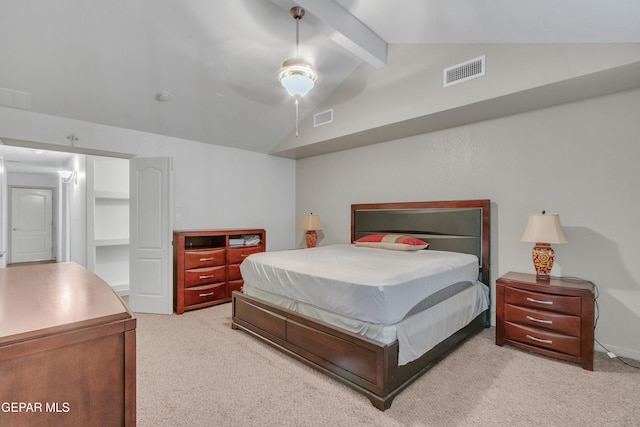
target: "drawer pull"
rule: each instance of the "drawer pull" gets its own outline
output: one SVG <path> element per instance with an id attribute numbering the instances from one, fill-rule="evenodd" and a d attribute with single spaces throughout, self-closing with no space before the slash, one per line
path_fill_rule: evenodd
<path id="1" fill-rule="evenodd" d="M 540 323 L 549 324 L 553 324 L 553 322 L 552 320 L 548 320 L 538 319 L 527 315 L 526 317 L 528 320 Z"/>
<path id="2" fill-rule="evenodd" d="M 202 293 L 198 295 L 201 297 L 205 297 L 214 295 L 214 292 L 210 292 L 208 293 Z"/>
<path id="3" fill-rule="evenodd" d="M 211 257 L 207 258 L 201 258 L 198 260 L 202 262 L 209 261 L 213 261 L 214 259 L 214 257 Z"/>
<path id="4" fill-rule="evenodd" d="M 213 275 L 202 275 L 198 277 L 200 278 L 198 279 L 207 279 L 212 278 L 215 276 Z"/>
<path id="5" fill-rule="evenodd" d="M 538 300 L 528 297 L 526 299 L 531 302 L 548 305 L 553 305 L 553 301 L 542 301 Z"/>
<path id="6" fill-rule="evenodd" d="M 534 341 L 547 344 L 552 344 L 552 340 L 547 340 L 538 338 L 528 335 L 526 335 L 526 339 L 527 338 Z"/>

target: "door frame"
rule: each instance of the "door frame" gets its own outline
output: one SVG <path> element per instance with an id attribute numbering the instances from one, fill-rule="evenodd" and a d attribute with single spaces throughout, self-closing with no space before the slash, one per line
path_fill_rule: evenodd
<path id="1" fill-rule="evenodd" d="M 91 156 L 97 156 L 119 158 L 129 160 L 135 156 L 134 154 L 97 149 L 31 141 L 0 137 L 0 141 L 2 145 L 34 150 L 54 151 Z M 9 261 L 10 235 L 9 222 L 9 200 L 10 194 L 5 161 L 3 157 L 0 163 L 3 167 L 0 176 L 2 180 L 1 184 L 3 193 L 0 193 L 0 213 L 1 219 L 0 254 L 6 251 L 3 258 L 8 265 Z M 84 203 L 81 207 L 83 219 L 82 230 L 76 233 L 76 238 L 70 238 L 67 242 L 70 259 L 62 258 L 64 252 L 58 253 L 61 249 L 56 239 L 55 249 L 57 258 L 76 262 L 87 268 L 88 264 L 87 256 L 88 244 L 88 239 L 86 225 L 86 205 L 89 201 L 84 198 Z M 83 195 L 86 191 L 86 187 L 84 175 L 86 167 L 83 161 L 78 172 L 77 184 Z M 59 190 L 61 195 L 68 193 L 68 189 L 64 189 L 59 185 Z M 60 235 L 63 239 L 67 238 L 69 233 L 67 232 Z M 57 214 L 55 228 L 60 226 Z M 58 202 L 59 196 L 56 194 L 54 202 Z M 66 211 L 60 215 L 70 215 L 70 212 Z M 66 216 L 61 216 L 60 220 L 66 219 Z M 0 259 L 0 267 L 2 267 L 2 259 Z M 59 211 L 56 204 L 56 214 Z M 60 233 L 64 230 L 55 230 Z M 79 237 L 81 242 L 76 242 Z"/>
<path id="2" fill-rule="evenodd" d="M 2 138 L 2 144 L 29 149 L 40 149 L 50 151 L 57 151 L 94 156 L 109 157 L 125 159 L 130 161 L 134 158 L 145 158 L 140 155 L 135 154 L 79 147 L 12 139 L 6 138 Z M 173 187 L 173 174 L 171 174 L 166 196 L 171 200 L 169 210 L 171 218 L 168 227 L 167 233 L 172 236 L 173 219 L 172 214 L 174 208 L 172 199 Z M 0 206 L 2 217 L 6 222 L 3 232 L 7 235 L 9 222 L 8 217 L 8 203 L 4 202 L 4 206 Z M 84 263 L 86 269 L 87 265 L 86 252 L 88 248 L 88 237 L 85 223 L 84 238 L 84 250 L 85 256 Z M 171 256 L 167 267 L 168 277 L 166 278 L 172 285 L 172 270 L 173 268 Z M 172 312 L 172 300 L 173 296 L 171 293 L 171 309 L 168 313 Z M 80 185 L 85 185 L 84 180 L 82 177 Z M 171 166 L 173 163 L 173 158 L 169 156 Z M 130 249 L 130 262 L 132 262 L 132 252 Z M 8 194 L 8 187 L 4 183 L 2 187 L 7 189 Z M 5 201 L 7 195 L 0 195 Z M 86 217 L 86 204 L 85 206 L 85 219 Z M 149 156 L 153 158 L 159 156 Z M 90 201 L 85 200 L 85 204 Z M 69 242 L 70 245 L 74 242 Z"/>
<path id="3" fill-rule="evenodd" d="M 42 260 L 56 262 L 58 248 L 55 243 L 58 235 L 57 192 L 55 187 L 18 185 L 8 185 L 7 210 L 7 226 L 8 242 L 7 255 L 8 253 L 7 265 L 14 264 L 13 259 L 13 235 L 12 231 L 13 225 L 13 189 L 51 190 L 51 216 L 52 220 L 51 229 L 51 260 Z"/>

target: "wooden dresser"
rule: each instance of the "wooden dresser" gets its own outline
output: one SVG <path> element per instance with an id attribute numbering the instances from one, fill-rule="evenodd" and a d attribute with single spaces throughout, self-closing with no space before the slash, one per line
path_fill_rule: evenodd
<path id="1" fill-rule="evenodd" d="M 240 272 L 240 263 L 250 254 L 265 251 L 266 245 L 265 240 L 266 234 L 264 229 L 226 229 L 222 230 L 175 230 L 173 234 L 174 309 L 177 314 L 183 314 L 185 310 L 191 310 L 231 301 L 232 291 L 242 289 L 243 282 Z"/>
<path id="2" fill-rule="evenodd" d="M 134 426 L 136 421 L 136 320 L 123 302 L 107 283 L 81 266 L 73 263 L 56 263 L 27 266 L 18 266 L 0 269 L 0 405 L 0 424 L 9 426 L 99 426 Z"/>
<path id="3" fill-rule="evenodd" d="M 496 280 L 496 344 L 501 346 L 506 343 L 533 352 L 581 364 L 584 369 L 593 370 L 594 327 L 594 283 L 578 279 L 563 279 L 537 280 L 535 274 L 527 274 L 510 272 Z"/>

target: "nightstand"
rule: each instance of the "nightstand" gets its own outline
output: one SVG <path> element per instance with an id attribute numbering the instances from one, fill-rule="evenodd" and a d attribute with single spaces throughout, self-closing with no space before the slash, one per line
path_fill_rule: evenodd
<path id="1" fill-rule="evenodd" d="M 578 279 L 568 279 L 552 278 L 548 280 L 538 280 L 534 274 L 509 272 L 496 281 L 496 344 L 500 346 L 507 344 L 540 354 L 580 364 L 585 370 L 593 370 L 594 326 L 594 283 Z"/>

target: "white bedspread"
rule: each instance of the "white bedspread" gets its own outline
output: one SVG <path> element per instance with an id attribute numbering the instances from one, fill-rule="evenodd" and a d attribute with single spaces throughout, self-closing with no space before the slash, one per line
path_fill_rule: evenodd
<path id="1" fill-rule="evenodd" d="M 476 256 L 467 254 L 428 250 L 405 252 L 363 247 L 352 245 L 332 245 L 310 249 L 258 253 L 250 255 L 241 265 L 241 273 L 245 282 L 251 286 L 274 294 L 281 295 L 349 317 L 372 323 L 393 324 L 403 319 L 415 304 L 446 286 L 462 281 L 478 281 L 478 260 Z"/>

